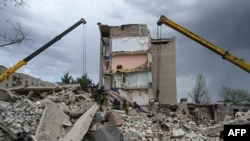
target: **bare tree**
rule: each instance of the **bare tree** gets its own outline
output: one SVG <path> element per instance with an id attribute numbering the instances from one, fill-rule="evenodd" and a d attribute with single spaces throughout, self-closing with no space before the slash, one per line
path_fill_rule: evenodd
<path id="1" fill-rule="evenodd" d="M 219 94 L 221 100 L 227 102 L 232 102 L 234 104 L 241 104 L 245 101 L 249 100 L 250 98 L 250 93 L 247 91 L 243 89 L 239 88 L 232 88 L 224 86 L 223 86 Z"/>
<path id="2" fill-rule="evenodd" d="M 11 26 L 12 27 L 11 31 L 13 34 L 12 36 L 7 34 L 8 33 L 0 34 L 0 47 L 2 47 L 14 44 L 19 44 L 25 40 L 31 40 L 27 38 L 27 36 L 28 34 L 23 32 L 22 28 L 20 23 L 16 23 L 15 25 L 9 21 L 7 19 L 6 23 L 7 21 Z"/>
<path id="3" fill-rule="evenodd" d="M 197 105 L 198 103 L 198 102 L 202 104 L 208 104 L 212 101 L 211 100 L 208 94 L 209 94 L 208 92 L 208 88 L 206 86 L 206 82 L 205 78 L 202 74 L 198 74 L 196 78 L 196 82 L 194 87 L 191 93 L 188 93 L 188 94 L 194 103 L 195 102 Z"/>
<path id="4" fill-rule="evenodd" d="M 0 0 L 0 8 L 4 9 L 3 8 L 3 6 L 7 6 L 8 3 L 10 3 L 14 4 L 14 6 L 18 7 L 26 5 L 25 1 L 23 0 Z"/>
<path id="5" fill-rule="evenodd" d="M 7 23 L 11 25 L 11 29 L 9 33 L 0 33 L 0 47 L 2 47 L 14 44 L 19 44 L 25 40 L 31 40 L 27 38 L 27 36 L 28 34 L 23 32 L 20 22 L 14 24 L 8 20 L 6 20 L 6 24 Z M 11 3 L 15 5 L 14 6 L 18 7 L 22 6 L 26 4 L 24 1 L 25 0 L 0 0 L 0 9 L 3 10 L 5 9 L 3 7 L 7 5 L 7 3 Z"/>

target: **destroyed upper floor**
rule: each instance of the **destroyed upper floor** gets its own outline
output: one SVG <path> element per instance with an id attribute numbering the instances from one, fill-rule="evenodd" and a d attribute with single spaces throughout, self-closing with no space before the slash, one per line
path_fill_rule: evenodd
<path id="1" fill-rule="evenodd" d="M 130 24 L 118 26 L 115 26 L 103 25 L 100 23 L 98 23 L 100 30 L 101 37 L 110 37 L 108 38 L 117 37 L 126 37 L 143 36 L 147 36 L 151 33 L 150 32 L 147 27 L 147 25 L 143 24 Z"/>

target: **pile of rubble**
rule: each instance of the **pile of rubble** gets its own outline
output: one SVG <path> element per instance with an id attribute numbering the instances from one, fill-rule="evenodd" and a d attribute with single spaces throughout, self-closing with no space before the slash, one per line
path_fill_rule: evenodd
<path id="1" fill-rule="evenodd" d="M 21 100 L 14 103 L 9 103 L 2 101 L 0 102 L 0 106 L 1 116 L 0 114 L 1 123 L 0 138 L 8 137 L 4 131 L 7 131 L 11 138 L 15 139 L 24 136 L 23 133 L 26 133 L 35 134 L 36 129 L 40 119 L 43 112 L 43 109 L 37 107 L 36 103 L 34 103 L 27 99 L 23 99 L 25 100 Z M 6 140 L 8 140 L 9 139 L 4 139 Z"/>
<path id="2" fill-rule="evenodd" d="M 2 89 L 1 95 L 9 95 L 7 99 L 0 101 L 0 112 L 1 110 L 0 119 L 0 140 L 6 141 L 21 140 L 41 140 L 52 141 L 62 139 L 66 133 L 73 125 L 78 119 L 82 115 L 93 105 L 96 103 L 88 97 L 90 96 L 82 91 L 79 91 L 79 87 L 75 87 L 67 88 L 61 87 L 58 92 L 41 91 L 37 92 L 31 91 L 35 88 L 30 88 L 28 94 L 24 95 L 20 95 L 15 92 L 6 91 L 5 94 Z"/>
<path id="3" fill-rule="evenodd" d="M 127 113 L 121 110 L 112 110 L 106 106 L 106 111 L 100 111 L 96 114 L 102 116 L 102 122 L 97 120 L 97 121 L 93 122 L 90 132 L 98 131 L 98 125 L 103 129 L 103 124 L 111 124 L 118 128 L 120 132 L 123 141 L 166 141 L 170 140 L 181 141 L 199 140 L 214 141 L 219 140 L 219 134 L 213 136 L 209 136 L 201 132 L 208 126 L 213 123 L 207 123 L 207 125 L 199 125 L 195 122 L 191 120 L 191 119 L 188 115 L 184 115 L 180 112 L 160 112 L 159 108 L 157 110 L 147 107 L 140 107 L 140 109 L 135 109 L 130 107 Z M 96 141 L 99 139 L 98 137 L 91 141 Z M 117 138 L 112 140 L 119 140 Z"/>
<path id="4" fill-rule="evenodd" d="M 106 98 L 107 100 L 104 104 L 102 111 L 98 111 L 95 116 L 90 129 L 86 136 L 84 141 L 96 141 L 100 140 L 107 141 L 111 140 L 124 141 L 166 141 L 170 140 L 177 141 L 188 141 L 192 140 L 207 141 L 218 141 L 223 140 L 223 129 L 226 124 L 232 125 L 237 124 L 237 125 L 250 124 L 250 110 L 247 112 L 237 112 L 235 117 L 230 116 L 226 116 L 224 122 L 217 122 L 217 123 L 213 120 L 209 120 L 205 118 L 200 122 L 200 119 L 196 120 L 195 116 L 189 113 L 187 103 L 180 103 L 176 105 L 172 105 L 162 106 L 157 102 L 155 102 L 150 105 L 142 107 L 138 106 L 134 106 L 135 103 L 129 103 L 131 106 L 124 110 L 122 105 L 119 110 L 114 110 L 118 108 L 114 103 L 118 99 L 123 106 L 123 101 L 127 101 L 117 93 L 109 91 Z M 115 130 L 116 127 L 119 130 Z M 113 134 L 116 133 L 116 136 Z M 110 136 L 105 135 L 109 134 Z"/>
<path id="5" fill-rule="evenodd" d="M 10 91 L 0 92 L 0 112 L 0 141 L 30 141 L 28 140 L 37 141 L 100 141 L 98 140 L 107 141 L 166 141 L 170 140 L 177 141 L 203 140 L 210 141 L 218 141 L 222 139 L 223 126 L 226 124 L 249 124 L 250 110 L 244 113 L 240 112 L 236 113 L 236 117 L 226 116 L 224 122 L 215 123 L 213 120 L 205 120 L 202 122 L 197 122 L 189 112 L 186 103 L 180 103 L 176 105 L 169 105 L 165 106 L 161 105 L 157 102 L 153 102 L 150 106 L 140 106 L 135 103 L 132 103 L 114 91 L 107 91 L 105 101 L 102 105 L 98 105 L 92 98 L 93 95 L 80 91 L 78 84 L 77 86 L 56 88 L 52 88 L 47 91 L 40 89 L 38 91 L 34 88 L 26 89 L 24 94 L 17 91 Z M 118 102 L 120 106 L 114 104 Z M 123 107 L 125 103 L 128 107 Z"/>

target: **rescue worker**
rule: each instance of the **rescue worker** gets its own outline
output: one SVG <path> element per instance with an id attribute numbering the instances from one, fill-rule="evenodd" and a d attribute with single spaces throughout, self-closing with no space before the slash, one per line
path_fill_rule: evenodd
<path id="1" fill-rule="evenodd" d="M 102 86 L 98 91 L 97 99 L 99 104 L 102 105 L 103 105 L 105 99 L 104 90 L 104 86 Z"/>
<path id="2" fill-rule="evenodd" d="M 126 113 L 127 115 L 128 112 L 129 104 L 127 100 L 124 100 L 122 106 L 122 111 L 123 109 Z"/>
<path id="3" fill-rule="evenodd" d="M 120 101 L 116 98 L 115 97 L 113 104 L 113 109 L 120 110 Z"/>

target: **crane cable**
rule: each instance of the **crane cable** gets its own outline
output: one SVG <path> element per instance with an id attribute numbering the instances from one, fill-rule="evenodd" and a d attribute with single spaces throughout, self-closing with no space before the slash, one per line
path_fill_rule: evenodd
<path id="1" fill-rule="evenodd" d="M 157 75 L 156 90 L 156 100 L 159 101 L 160 89 L 159 87 L 160 83 L 159 85 L 160 79 L 159 81 L 160 77 L 160 73 L 161 57 L 161 44 L 159 43 L 157 43 L 157 49 L 156 53 L 157 57 L 157 70 L 156 75 Z M 162 26 L 159 27 L 157 24 L 157 40 L 158 42 L 161 38 L 162 30 Z"/>
<path id="2" fill-rule="evenodd" d="M 86 35 L 87 31 L 86 33 L 86 28 L 84 28 L 85 27 L 83 24 L 83 75 L 84 77 L 86 74 L 86 50 L 87 52 L 86 45 L 86 38 L 88 37 Z"/>

